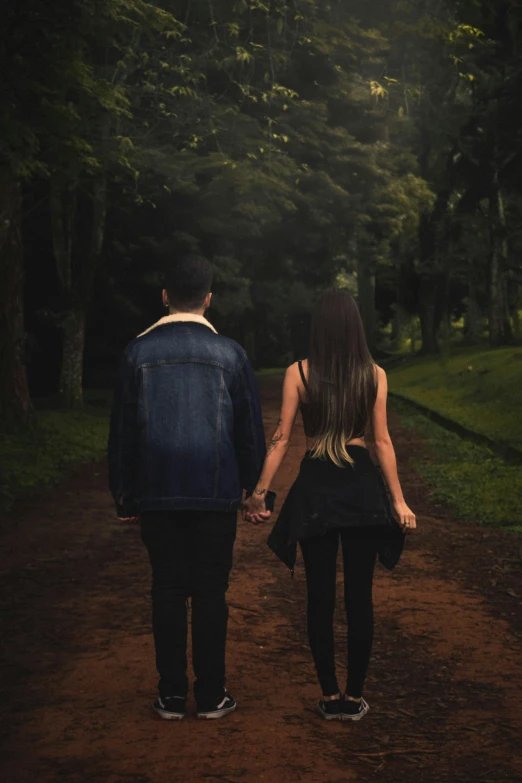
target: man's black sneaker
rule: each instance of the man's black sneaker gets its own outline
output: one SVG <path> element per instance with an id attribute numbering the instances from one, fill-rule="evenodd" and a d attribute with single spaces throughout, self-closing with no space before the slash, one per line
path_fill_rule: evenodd
<path id="1" fill-rule="evenodd" d="M 184 718 L 185 712 L 186 699 L 183 697 L 164 697 L 163 699 L 160 695 L 153 704 L 153 708 L 160 717 L 166 720 L 180 720 Z"/>
<path id="2" fill-rule="evenodd" d="M 320 700 L 316 705 L 315 710 L 326 720 L 342 720 L 341 703 L 341 699 L 335 699 L 333 700 Z"/>
<path id="3" fill-rule="evenodd" d="M 369 712 L 369 706 L 365 700 L 362 697 L 360 702 L 352 701 L 354 700 L 343 699 L 341 708 L 342 712 L 342 720 L 348 720 L 357 721 L 364 717 Z"/>
<path id="4" fill-rule="evenodd" d="M 197 715 L 198 719 L 219 719 L 236 710 L 237 704 L 234 698 L 225 691 L 223 699 L 216 705 L 212 707 L 203 709 L 198 708 Z"/>

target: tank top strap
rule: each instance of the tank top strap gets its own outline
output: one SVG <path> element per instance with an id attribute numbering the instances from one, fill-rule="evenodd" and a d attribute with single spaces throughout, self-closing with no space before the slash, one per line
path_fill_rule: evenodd
<path id="1" fill-rule="evenodd" d="M 298 366 L 301 378 L 304 386 L 306 390 L 308 389 L 308 385 L 307 380 L 305 376 L 301 360 L 298 361 Z"/>

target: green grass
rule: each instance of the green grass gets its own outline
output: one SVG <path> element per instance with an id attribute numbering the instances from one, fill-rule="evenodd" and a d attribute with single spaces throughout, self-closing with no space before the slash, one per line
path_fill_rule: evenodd
<path id="1" fill-rule="evenodd" d="M 8 509 L 15 500 L 23 495 L 55 483 L 74 465 L 104 458 L 107 448 L 109 405 L 110 393 L 100 391 L 86 394 L 86 405 L 83 411 L 73 412 L 51 409 L 47 400 L 38 410 L 36 426 L 31 430 L 4 437 L 0 440 L 0 507 Z"/>
<path id="2" fill-rule="evenodd" d="M 433 358 L 405 360 L 404 364 L 390 370 L 388 374 L 390 390 L 422 404 L 470 429 L 496 440 L 505 442 L 522 449 L 522 416 L 520 412 L 522 405 L 522 347 L 513 347 L 498 349 L 487 349 L 483 347 L 472 349 L 458 348 L 451 355 Z"/>
<path id="3" fill-rule="evenodd" d="M 495 439 L 507 441 L 520 448 L 522 444 L 522 416 L 518 413 L 522 400 L 522 348 L 458 350 L 448 358 L 412 360 L 389 372 L 390 389 L 423 404 L 464 425 Z M 424 455 L 415 458 L 417 468 L 432 489 L 434 499 L 449 503 L 460 518 L 522 531 L 520 512 L 522 505 L 522 472 L 520 466 L 513 466 L 494 456 L 484 447 L 472 444 L 414 412 L 406 405 L 393 401 L 393 406 L 398 409 L 404 426 L 412 428 L 428 441 Z M 5 508 L 22 495 L 55 483 L 75 464 L 105 458 L 108 430 L 108 419 L 111 391 L 91 390 L 86 393 L 86 405 L 82 412 L 64 412 L 53 407 L 53 401 L 44 401 L 38 405 L 37 425 L 32 431 L 2 438 L 0 442 L 0 505 Z M 282 368 L 267 368 L 256 373 L 260 378 L 281 375 Z"/>
<path id="4" fill-rule="evenodd" d="M 473 444 L 432 422 L 420 413 L 414 412 L 407 404 L 394 400 L 391 407 L 398 412 L 402 426 L 413 431 L 426 441 L 423 448 L 412 457 L 413 464 L 430 487 L 432 499 L 449 504 L 458 518 L 478 523 L 504 527 L 514 532 L 522 532 L 520 513 L 522 506 L 522 472 L 520 466 L 508 464 L 495 456 L 486 448 Z"/>

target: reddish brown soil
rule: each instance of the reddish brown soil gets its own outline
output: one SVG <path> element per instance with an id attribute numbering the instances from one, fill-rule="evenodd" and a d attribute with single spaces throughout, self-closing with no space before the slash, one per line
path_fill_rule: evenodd
<path id="1" fill-rule="evenodd" d="M 241 522 L 231 588 L 228 660 L 229 685 L 240 705 L 236 713 L 216 723 L 197 722 L 191 713 L 181 724 L 161 721 L 150 711 L 156 683 L 150 623 L 148 563 L 136 529 L 121 526 L 114 517 L 103 470 L 98 466 L 84 467 L 53 491 L 19 505 L 15 512 L 2 520 L 2 687 L 1 710 L 3 750 L 0 773 L 6 783 L 121 783 L 271 783 L 339 783 L 346 781 L 405 781 L 415 783 L 514 783 L 521 780 L 522 693 L 521 538 L 454 521 L 448 511 L 430 504 L 426 488 L 407 462 L 410 455 L 430 447 L 401 430 L 392 416 L 392 427 L 407 499 L 419 515 L 419 531 L 409 538 L 403 560 L 391 575 L 380 568 L 376 578 L 376 640 L 366 693 L 372 711 L 360 724 L 322 722 L 311 709 L 318 694 L 305 628 L 305 586 L 300 563 L 294 579 L 265 546 L 267 531 Z M 299 431 L 277 482 L 280 501 L 296 473 L 305 443 Z M 276 421 L 279 389 L 277 382 L 264 382 L 268 430 Z M 337 617 L 340 674 L 345 656 L 342 607 L 339 602 Z"/>

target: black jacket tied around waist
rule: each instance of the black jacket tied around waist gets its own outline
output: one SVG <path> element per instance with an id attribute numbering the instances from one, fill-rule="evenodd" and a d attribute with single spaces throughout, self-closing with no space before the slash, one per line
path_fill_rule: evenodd
<path id="1" fill-rule="evenodd" d="M 348 451 L 355 463 L 338 468 L 332 461 L 315 459 L 308 451 L 301 464 L 299 475 L 290 490 L 268 540 L 268 545 L 292 572 L 295 566 L 297 541 L 322 536 L 328 529 L 337 528 L 349 529 L 354 540 L 376 540 L 379 560 L 389 570 L 393 569 L 401 557 L 405 536 L 393 515 L 385 483 L 380 470 L 373 462 L 367 449 L 361 446 L 348 446 Z"/>

